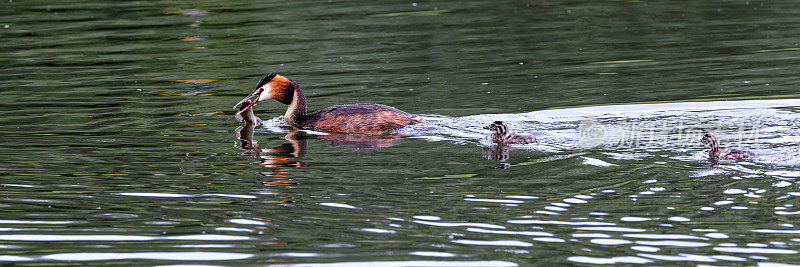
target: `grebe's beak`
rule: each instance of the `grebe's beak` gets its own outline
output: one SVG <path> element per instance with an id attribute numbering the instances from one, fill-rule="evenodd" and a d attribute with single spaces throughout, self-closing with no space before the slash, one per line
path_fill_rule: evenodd
<path id="1" fill-rule="evenodd" d="M 248 100 L 250 100 L 255 97 L 255 99 L 253 99 L 251 104 L 253 105 L 260 100 L 259 99 L 259 98 L 261 94 L 264 90 L 263 88 L 256 88 L 253 92 L 243 99 L 237 103 L 234 107 L 235 108 L 239 107 L 241 104 Z"/>

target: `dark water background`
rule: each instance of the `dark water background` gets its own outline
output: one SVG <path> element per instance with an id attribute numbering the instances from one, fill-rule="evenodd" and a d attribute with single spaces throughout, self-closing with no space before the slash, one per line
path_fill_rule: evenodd
<path id="1" fill-rule="evenodd" d="M 581 263 L 753 265 L 775 263 L 800 264 L 799 152 L 800 90 L 800 4 L 789 1 L 531 1 L 7 1 L 0 6 L 0 261 L 22 265 L 103 263 L 149 265 L 197 264 L 206 265 L 277 264 L 492 266 Z M 402 130 L 403 138 L 362 139 L 290 133 L 279 119 L 286 107 L 274 101 L 260 103 L 255 112 L 268 122 L 254 130 L 259 149 L 241 149 L 231 106 L 247 94 L 264 73 L 277 71 L 301 83 L 312 110 L 343 103 L 381 103 L 426 116 L 428 122 Z M 728 144 L 757 152 L 757 158 L 711 165 L 706 161 L 699 135 L 710 130 Z M 495 120 L 506 120 L 514 130 L 539 136 L 539 143 L 504 150 L 491 146 L 482 127 Z M 605 134 L 595 141 L 581 138 L 586 129 Z"/>

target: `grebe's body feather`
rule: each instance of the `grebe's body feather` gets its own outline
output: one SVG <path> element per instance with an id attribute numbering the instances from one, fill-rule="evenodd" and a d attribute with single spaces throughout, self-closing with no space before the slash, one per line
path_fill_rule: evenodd
<path id="1" fill-rule="evenodd" d="M 404 127 L 404 126 L 421 122 L 419 118 L 407 113 L 392 107 L 378 104 L 352 104 L 350 105 L 337 105 L 326 108 L 307 115 L 305 119 L 292 123 L 303 128 L 309 128 L 320 131 L 329 132 L 368 133 L 383 133 Z"/>

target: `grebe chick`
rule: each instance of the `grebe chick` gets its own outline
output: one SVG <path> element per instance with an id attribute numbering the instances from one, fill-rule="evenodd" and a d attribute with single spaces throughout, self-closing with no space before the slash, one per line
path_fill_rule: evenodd
<path id="1" fill-rule="evenodd" d="M 718 141 L 715 135 L 710 134 L 706 134 L 702 137 L 701 142 L 705 145 L 712 147 L 709 152 L 709 158 L 713 160 L 718 159 L 716 158 L 727 160 L 736 160 L 750 157 L 756 154 L 752 152 L 729 148 L 723 149 L 719 149 Z"/>
<path id="2" fill-rule="evenodd" d="M 412 115 L 392 107 L 376 104 L 364 104 L 336 105 L 308 114 L 306 112 L 306 99 L 303 92 L 297 83 L 276 73 L 269 73 L 262 78 L 251 94 L 237 104 L 241 105 L 251 98 L 255 98 L 251 104 L 242 106 L 251 107 L 260 101 L 267 99 L 273 99 L 288 106 L 285 116 L 286 121 L 292 126 L 326 132 L 358 133 L 365 134 L 383 134 L 412 124 L 416 124 L 424 121 L 421 117 Z M 240 108 L 240 112 L 247 109 Z"/>
<path id="3" fill-rule="evenodd" d="M 509 132 L 508 127 L 501 121 L 495 121 L 495 122 L 483 128 L 492 130 L 491 138 L 493 142 L 500 144 L 525 144 L 535 142 L 536 138 L 532 136 L 520 135 L 513 133 Z"/>

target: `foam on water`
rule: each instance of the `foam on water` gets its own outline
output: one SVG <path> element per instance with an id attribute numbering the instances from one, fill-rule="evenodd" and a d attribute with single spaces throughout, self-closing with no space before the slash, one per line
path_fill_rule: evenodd
<path id="1" fill-rule="evenodd" d="M 438 142 L 443 141 L 489 147 L 493 145 L 488 138 L 490 132 L 482 128 L 495 121 L 504 121 L 512 132 L 537 136 L 538 142 L 530 144 L 512 146 L 518 149 L 540 151 L 550 153 L 591 149 L 600 149 L 612 159 L 642 159 L 666 153 L 673 159 L 687 161 L 703 161 L 707 160 L 706 149 L 699 141 L 701 134 L 711 132 L 718 136 L 722 146 L 740 147 L 754 152 L 758 155 L 747 162 L 786 166 L 800 166 L 800 158 L 794 157 L 800 150 L 800 129 L 789 127 L 800 120 L 800 113 L 786 107 L 800 107 L 800 99 L 775 99 L 768 100 L 717 101 L 613 105 L 543 110 L 516 114 L 483 114 L 460 117 L 450 117 L 432 114 L 423 115 L 427 122 L 405 127 L 397 132 L 410 138 Z M 260 130 L 276 133 L 288 132 L 283 118 L 277 117 L 265 121 Z M 588 164 L 600 166 L 613 166 L 601 159 L 585 158 Z M 594 136 L 587 137 L 587 131 L 593 131 Z"/>

